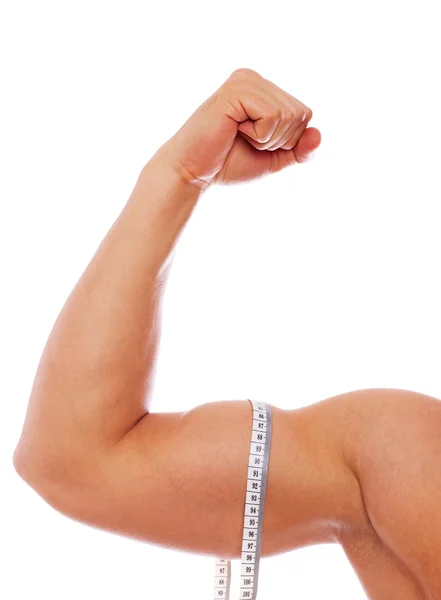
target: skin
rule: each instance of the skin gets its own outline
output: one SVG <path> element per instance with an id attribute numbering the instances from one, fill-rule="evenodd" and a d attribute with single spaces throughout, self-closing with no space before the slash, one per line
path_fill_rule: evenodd
<path id="1" fill-rule="evenodd" d="M 31 393 L 23 429 L 13 460 L 18 474 L 57 511 L 86 524 L 162 546 L 233 559 L 240 558 L 252 408 L 247 400 L 229 400 L 207 403 L 180 413 L 149 413 L 160 328 L 161 302 L 178 238 L 199 201 L 213 185 L 226 185 L 253 180 L 303 162 L 321 143 L 320 130 L 307 126 L 313 114 L 307 106 L 251 69 L 238 69 L 213 93 L 145 165 L 128 200 L 62 308 L 43 351 Z M 440 510 L 441 405 L 437 399 L 411 391 L 388 389 L 370 389 L 341 394 L 298 410 L 285 410 L 272 405 L 273 429 L 263 530 L 262 557 L 317 543 L 340 543 L 370 598 L 377 600 L 441 599 L 441 514 Z"/>

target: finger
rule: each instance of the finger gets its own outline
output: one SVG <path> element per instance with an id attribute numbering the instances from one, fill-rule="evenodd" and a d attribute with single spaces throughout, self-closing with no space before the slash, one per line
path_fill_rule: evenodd
<path id="1" fill-rule="evenodd" d="M 295 123 L 297 119 L 293 111 L 289 107 L 281 106 L 282 114 L 277 127 L 270 139 L 265 143 L 261 143 L 256 145 L 255 147 L 260 150 L 274 150 L 278 148 L 284 142 L 282 142 L 286 137 L 287 133 Z"/>
<path id="2" fill-rule="evenodd" d="M 284 110 L 281 115 L 274 131 L 267 141 L 264 142 L 256 140 L 256 136 L 253 132 L 253 124 L 249 122 L 242 123 L 238 128 L 241 133 L 245 135 L 249 142 L 258 150 L 275 150 L 281 146 L 284 143 L 293 137 L 295 131 L 300 123 L 301 117 L 293 116 L 293 113 L 289 110 Z"/>
<path id="3" fill-rule="evenodd" d="M 292 136 L 287 139 L 283 140 L 283 144 L 280 144 L 280 148 L 287 150 L 292 149 L 298 142 L 303 135 L 310 122 L 312 118 L 313 114 L 311 109 L 303 104 L 301 109 L 302 113 L 301 123 L 298 127 L 293 129 Z"/>
<path id="4" fill-rule="evenodd" d="M 282 122 L 284 117 L 289 125 L 284 130 L 283 135 L 279 136 L 277 130 L 273 135 L 270 143 L 260 148 L 273 151 L 282 147 L 289 142 L 290 146 L 287 149 L 294 147 L 302 135 L 313 115 L 312 110 L 299 100 L 276 85 L 272 82 L 264 79 L 264 83 L 262 85 L 268 93 L 275 97 L 275 102 L 281 106 L 282 110 Z"/>
<path id="5" fill-rule="evenodd" d="M 319 146 L 321 142 L 321 132 L 316 128 L 312 127 L 306 129 L 295 147 L 291 149 L 287 150 L 280 148 L 274 152 L 271 153 L 271 172 L 277 172 L 293 164 L 306 162 L 312 157 L 314 152 Z"/>
<path id="6" fill-rule="evenodd" d="M 252 136 L 248 134 L 249 128 L 243 128 L 239 127 L 239 131 L 246 133 L 251 139 L 248 139 L 256 149 L 274 151 L 279 148 L 290 149 L 295 146 L 304 132 L 313 114 L 310 108 L 297 101 L 295 105 L 287 108 L 282 108 L 282 115 L 278 126 L 268 142 L 263 143 L 261 142 L 252 141 Z"/>
<path id="7" fill-rule="evenodd" d="M 303 134 L 312 116 L 312 111 L 302 105 L 300 106 L 296 106 L 293 110 L 293 115 L 291 119 L 291 124 L 282 137 L 276 143 L 266 149 L 273 151 L 279 148 L 290 149 L 295 146 L 300 138 Z"/>
<path id="8" fill-rule="evenodd" d="M 271 139 L 279 124 L 282 114 L 281 108 L 270 100 L 269 96 L 255 86 L 251 87 L 246 81 L 227 81 L 224 87 L 223 96 L 227 115 L 238 123 L 238 130 L 247 135 L 250 139 L 257 143 L 266 143 Z"/>
<path id="9" fill-rule="evenodd" d="M 260 150 L 275 150 L 288 143 L 293 147 L 300 138 L 307 126 L 308 121 L 312 116 L 312 111 L 298 100 L 258 74 L 248 69 L 239 69 L 234 72 L 224 86 L 228 108 L 227 114 L 239 123 L 238 130 L 253 147 Z"/>
<path id="10" fill-rule="evenodd" d="M 235 118 L 240 122 L 238 128 L 239 132 L 246 134 L 248 140 L 257 149 L 264 150 L 271 146 L 277 147 L 279 140 L 284 137 L 292 122 L 293 113 L 289 103 L 284 100 L 283 92 L 271 83 L 256 74 L 240 73 L 235 72 L 232 77 L 235 79 L 236 93 L 237 98 L 237 89 L 241 90 L 238 101 L 242 109 Z M 238 89 L 237 77 L 241 83 Z M 244 118 L 244 113 L 248 114 L 248 119 Z"/>
<path id="11" fill-rule="evenodd" d="M 295 158 L 295 162 L 304 162 L 309 159 L 311 154 L 320 146 L 321 142 L 321 134 L 320 130 L 314 127 L 309 127 L 311 128 L 307 128 L 294 148 L 290 150 L 282 150 L 282 152 L 293 152 Z"/>
<path id="12" fill-rule="evenodd" d="M 231 115 L 239 122 L 238 130 L 248 136 L 249 141 L 253 140 L 257 143 L 267 143 L 274 135 L 276 131 L 279 136 L 282 113 L 277 96 L 275 95 L 270 83 L 256 72 L 250 69 L 238 69 L 232 73 L 230 77 L 224 85 L 228 102 L 235 109 L 236 115 Z"/>
<path id="13" fill-rule="evenodd" d="M 270 140 L 271 140 L 275 132 L 279 125 L 281 117 L 261 117 L 255 120 L 248 120 L 241 123 L 238 127 L 238 131 L 243 134 L 254 147 L 260 149 L 260 147 L 265 145 Z"/>
<path id="14" fill-rule="evenodd" d="M 280 145 L 280 148 L 286 150 L 290 150 L 294 148 L 297 144 L 303 135 L 306 130 L 308 124 L 306 120 L 301 126 L 294 130 L 293 135 L 285 143 Z"/>

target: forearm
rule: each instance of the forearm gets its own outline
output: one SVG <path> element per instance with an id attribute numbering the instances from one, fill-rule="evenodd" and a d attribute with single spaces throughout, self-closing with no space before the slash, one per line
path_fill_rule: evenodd
<path id="1" fill-rule="evenodd" d="M 22 436 L 17 452 L 29 460 L 51 461 L 51 449 L 56 449 L 57 457 L 65 456 L 72 460 L 89 456 L 90 452 L 108 448 L 119 440 L 147 411 L 159 334 L 160 304 L 174 247 L 201 194 L 201 190 L 184 183 L 173 168 L 159 159 L 157 153 L 143 169 L 127 203 L 101 244 L 67 300 L 51 332 L 39 365 L 31 395 Z"/>

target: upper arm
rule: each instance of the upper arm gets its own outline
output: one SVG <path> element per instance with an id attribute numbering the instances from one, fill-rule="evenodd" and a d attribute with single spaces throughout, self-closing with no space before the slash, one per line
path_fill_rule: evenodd
<path id="1" fill-rule="evenodd" d="M 262 540 L 262 556 L 274 554 L 316 542 L 339 541 L 350 542 L 365 535 L 369 541 L 373 527 L 397 557 L 416 571 L 423 572 L 427 581 L 437 579 L 440 519 L 438 508 L 441 497 L 439 482 L 441 459 L 441 403 L 434 398 L 403 390 L 373 389 L 342 394 L 299 410 L 283 410 L 271 405 L 273 421 Z M 115 446 L 84 464 L 64 465 L 63 472 L 23 472 L 24 478 L 57 510 L 84 523 L 156 544 L 229 558 L 240 557 L 249 449 L 252 423 L 252 407 L 250 401 L 224 401 L 205 404 L 183 413 L 154 413 L 146 415 Z M 350 525 L 355 537 L 345 528 L 339 540 L 339 525 Z"/>
<path id="2" fill-rule="evenodd" d="M 94 526 L 156 544 L 202 553 L 234 558 L 241 553 L 248 462 L 252 425 L 252 405 L 248 400 L 207 403 L 184 413 L 152 413 L 147 415 L 111 450 L 96 465 L 93 478 L 88 477 L 82 486 L 80 476 L 74 493 L 66 486 L 66 493 L 56 508 L 71 517 Z M 320 503 L 326 501 L 331 487 L 346 485 L 348 474 L 331 447 L 318 443 L 299 411 L 288 411 L 271 406 L 273 422 L 263 528 L 262 554 L 266 555 L 289 550 L 296 546 L 323 540 L 315 539 L 314 520 Z"/>

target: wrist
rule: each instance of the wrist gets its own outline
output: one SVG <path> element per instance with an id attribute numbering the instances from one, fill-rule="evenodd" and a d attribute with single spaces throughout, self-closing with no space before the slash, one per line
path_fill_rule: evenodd
<path id="1" fill-rule="evenodd" d="M 171 139 L 158 149 L 158 150 L 146 166 L 151 164 L 157 167 L 165 168 L 170 174 L 171 180 L 179 187 L 183 190 L 192 190 L 197 192 L 200 194 L 206 191 L 211 187 L 211 183 L 205 181 L 197 178 L 188 171 L 176 155 L 175 148 L 171 145 L 172 141 Z"/>
<path id="2" fill-rule="evenodd" d="M 158 159 L 156 155 L 143 166 L 139 175 L 132 195 L 135 202 L 139 200 L 143 203 L 148 199 L 148 204 L 151 208 L 154 206 L 158 209 L 165 206 L 184 207 L 194 207 L 203 193 L 203 190 L 195 186 L 188 184 L 170 163 Z"/>

